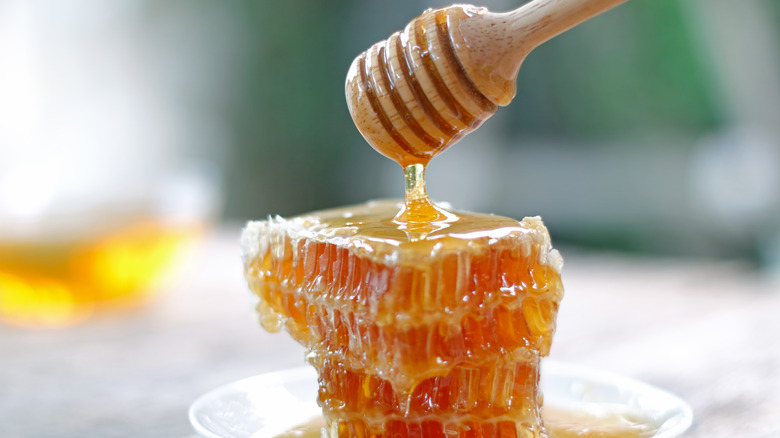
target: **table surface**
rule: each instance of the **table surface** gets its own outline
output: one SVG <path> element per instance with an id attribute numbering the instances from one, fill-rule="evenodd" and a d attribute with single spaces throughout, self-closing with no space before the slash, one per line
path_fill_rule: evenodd
<path id="1" fill-rule="evenodd" d="M 58 330 L 28 330 L 0 326 L 0 436 L 7 438 L 24 437 L 164 437 L 181 438 L 194 436 L 186 416 L 189 404 L 201 394 L 220 385 L 260 373 L 302 365 L 304 350 L 283 334 L 271 335 L 260 329 L 252 308 L 254 304 L 241 275 L 237 227 L 224 227 L 206 239 L 198 257 L 186 274 L 150 305 L 131 312 L 97 319 L 77 326 Z M 566 289 L 551 357 L 633 377 L 664 388 L 688 400 L 694 409 L 695 422 L 685 437 L 780 437 L 780 283 L 736 264 L 645 258 L 562 250 L 566 259 L 564 282 Z"/>

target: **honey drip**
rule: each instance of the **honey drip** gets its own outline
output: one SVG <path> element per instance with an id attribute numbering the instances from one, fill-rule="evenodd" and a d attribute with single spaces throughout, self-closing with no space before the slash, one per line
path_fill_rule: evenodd
<path id="1" fill-rule="evenodd" d="M 406 230 L 411 241 L 424 239 L 432 231 L 446 227 L 448 223 L 457 220 L 457 216 L 442 209 L 429 200 L 425 186 L 425 165 L 417 163 L 404 167 L 405 199 L 404 206 L 394 219 L 401 229 Z"/>

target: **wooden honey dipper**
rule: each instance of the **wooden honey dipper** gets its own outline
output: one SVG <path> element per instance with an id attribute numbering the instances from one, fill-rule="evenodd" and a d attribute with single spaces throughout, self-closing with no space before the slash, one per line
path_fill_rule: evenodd
<path id="1" fill-rule="evenodd" d="M 349 69 L 345 88 L 348 106 L 356 126 L 372 147 L 403 166 L 406 190 L 405 207 L 396 217 L 396 221 L 419 238 L 436 227 L 434 223 L 448 220 L 448 214 L 429 200 L 425 187 L 425 167 L 429 160 L 478 127 L 496 112 L 498 105 L 506 106 L 516 94 L 516 78 L 521 64 L 529 52 L 540 44 L 574 26 L 627 0 L 534 0 L 513 11 L 502 13 L 491 13 L 486 9 L 468 5 L 454 5 L 446 8 L 426 11 L 388 39 L 375 44 L 355 59 Z"/>
<path id="2" fill-rule="evenodd" d="M 496 111 L 498 105 L 506 106 L 516 93 L 516 78 L 521 64 L 529 52 L 540 44 L 574 26 L 627 0 L 534 0 L 513 11 L 497 14 L 471 5 L 455 5 L 441 9 L 428 10 L 408 24 L 404 30 L 393 34 L 387 40 L 376 43 L 353 61 L 347 76 L 346 93 L 349 110 L 359 131 L 376 150 L 405 167 L 414 164 L 425 164 L 433 157 L 478 127 Z"/>

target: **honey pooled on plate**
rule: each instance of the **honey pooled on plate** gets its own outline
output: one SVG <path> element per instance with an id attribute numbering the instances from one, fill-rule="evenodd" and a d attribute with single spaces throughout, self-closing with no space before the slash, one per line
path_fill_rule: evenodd
<path id="1" fill-rule="evenodd" d="M 290 219 L 277 218 L 249 223 L 242 234 L 246 278 L 252 291 L 258 296 L 262 326 L 273 332 L 285 328 L 294 339 L 308 348 L 308 360 L 319 372 L 319 399 L 330 437 L 446 437 L 543 437 L 540 415 L 541 395 L 538 391 L 540 357 L 549 353 L 558 307 L 563 292 L 560 280 L 561 259 L 539 217 L 520 221 L 491 215 L 452 212 L 436 207 L 443 219 L 425 223 L 420 230 L 396 219 L 403 202 L 383 201 L 307 214 Z"/>
<path id="2" fill-rule="evenodd" d="M 656 434 L 657 428 L 648 418 L 639 418 L 626 414 L 613 413 L 609 415 L 602 414 L 598 415 L 585 412 L 545 408 L 543 415 L 546 431 L 549 438 L 651 438 Z M 320 438 L 321 430 L 325 423 L 323 417 L 317 417 L 293 427 L 283 433 L 274 438 Z"/>

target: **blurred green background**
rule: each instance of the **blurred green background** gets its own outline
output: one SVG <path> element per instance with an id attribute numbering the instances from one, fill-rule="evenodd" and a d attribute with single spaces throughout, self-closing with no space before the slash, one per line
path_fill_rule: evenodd
<path id="1" fill-rule="evenodd" d="M 517 98 L 480 129 L 434 161 L 429 170 L 429 194 L 460 208 L 515 216 L 542 215 L 559 244 L 649 253 L 749 259 L 769 266 L 777 263 L 780 209 L 780 3 L 773 0 L 633 0 L 537 48 L 520 70 Z M 179 167 L 206 169 L 219 189 L 221 220 L 235 224 L 273 214 L 289 215 L 373 198 L 402 196 L 401 170 L 370 149 L 353 126 L 344 101 L 343 85 L 347 68 L 357 54 L 402 27 L 425 8 L 445 6 L 446 2 L 398 1 L 292 1 L 125 0 L 111 3 L 81 0 L 64 12 L 38 6 L 25 9 L 39 52 L 65 36 L 57 62 L 68 63 L 69 52 L 81 52 L 102 71 L 105 52 L 119 53 L 128 79 L 150 98 L 139 111 L 155 108 L 151 120 L 167 134 L 153 139 L 144 160 L 162 163 L 161 170 Z M 142 123 L 131 131 L 133 147 L 142 149 L 148 132 Z M 495 11 L 517 8 L 521 1 L 490 1 L 482 4 Z M 120 118 L 107 105 L 101 111 L 106 118 Z M 74 103 L 57 101 L 67 111 Z"/>

